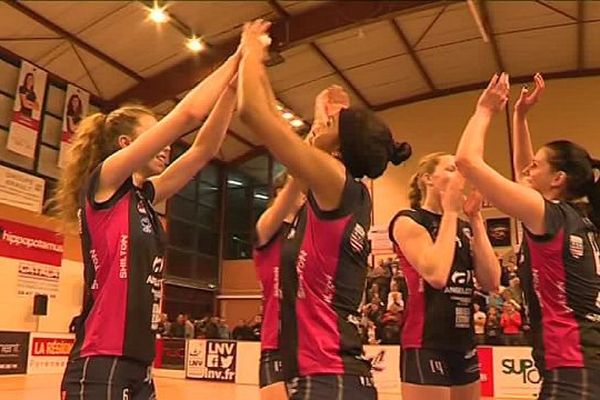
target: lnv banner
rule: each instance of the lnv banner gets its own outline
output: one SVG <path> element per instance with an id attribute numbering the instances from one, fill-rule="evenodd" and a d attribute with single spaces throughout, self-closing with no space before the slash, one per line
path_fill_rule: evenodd
<path id="1" fill-rule="evenodd" d="M 233 341 L 191 340 L 188 343 L 188 358 L 186 364 L 186 376 L 190 378 L 194 378 L 206 380 L 218 381 L 235 382 L 236 370 L 237 342 Z"/>

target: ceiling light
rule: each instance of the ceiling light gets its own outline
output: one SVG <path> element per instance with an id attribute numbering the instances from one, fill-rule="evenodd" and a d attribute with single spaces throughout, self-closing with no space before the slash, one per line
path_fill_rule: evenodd
<path id="1" fill-rule="evenodd" d="M 254 198 L 262 200 L 267 200 L 270 198 L 266 195 L 261 193 L 255 193 L 254 196 Z"/>
<path id="2" fill-rule="evenodd" d="M 295 119 L 295 120 L 290 121 L 290 123 L 293 127 L 298 128 L 303 126 L 304 124 L 304 122 L 303 121 L 299 119 Z"/>
<path id="3" fill-rule="evenodd" d="M 284 112 L 282 115 L 282 117 L 288 120 L 291 120 L 295 117 L 294 116 L 292 113 L 288 112 Z"/>
<path id="4" fill-rule="evenodd" d="M 201 39 L 194 36 L 188 40 L 187 45 L 188 49 L 189 49 L 194 52 L 198 52 L 204 49 L 204 45 L 201 40 Z"/>
<path id="5" fill-rule="evenodd" d="M 230 180 L 227 180 L 227 183 L 234 186 L 242 186 L 244 185 L 243 182 L 236 180 L 232 179 L 228 179 Z"/>
<path id="6" fill-rule="evenodd" d="M 162 8 L 155 5 L 150 11 L 150 19 L 156 23 L 163 23 L 167 21 L 168 20 L 168 16 L 166 12 L 164 7 Z"/>

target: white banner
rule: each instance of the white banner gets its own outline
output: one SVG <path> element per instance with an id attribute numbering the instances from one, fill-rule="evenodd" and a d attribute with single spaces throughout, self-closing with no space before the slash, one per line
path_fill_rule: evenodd
<path id="1" fill-rule="evenodd" d="M 8 136 L 7 149 L 29 158 L 34 158 L 40 127 L 40 123 L 46 88 L 47 72 L 40 68 L 25 61 L 22 61 L 11 122 Z"/>
<path id="2" fill-rule="evenodd" d="M 40 214 L 42 211 L 45 183 L 44 179 L 40 178 L 8 168 L 0 166 L 0 202 L 12 206 L 28 210 Z"/>
<path id="3" fill-rule="evenodd" d="M 89 113 L 89 101 L 90 95 L 88 92 L 73 85 L 69 84 L 67 87 L 65 99 L 65 104 L 63 114 L 62 136 L 58 163 L 59 167 L 64 168 L 68 160 L 68 155 L 72 145 L 72 140 L 81 120 Z"/>
<path id="4" fill-rule="evenodd" d="M 27 374 L 60 374 L 64 372 L 71 349 L 75 341 L 74 334 L 48 333 L 31 333 L 30 335 L 29 352 Z"/>
<path id="5" fill-rule="evenodd" d="M 25 261 L 19 263 L 18 269 L 17 288 L 17 294 L 21 296 L 32 296 L 36 294 L 44 294 L 53 299 L 58 295 L 60 279 L 60 267 Z"/>
<path id="6" fill-rule="evenodd" d="M 494 392 L 494 396 L 501 398 L 537 398 L 541 379 L 540 373 L 534 365 L 530 347 L 515 347 L 499 346 L 493 348 Z"/>

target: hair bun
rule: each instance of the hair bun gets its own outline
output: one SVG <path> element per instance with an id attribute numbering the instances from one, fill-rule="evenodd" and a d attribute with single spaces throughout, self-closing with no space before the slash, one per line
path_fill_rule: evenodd
<path id="1" fill-rule="evenodd" d="M 399 165 L 403 162 L 409 159 L 412 154 L 412 148 L 408 142 L 401 142 L 403 143 L 394 142 L 393 147 L 390 158 L 390 161 L 395 165 Z"/>

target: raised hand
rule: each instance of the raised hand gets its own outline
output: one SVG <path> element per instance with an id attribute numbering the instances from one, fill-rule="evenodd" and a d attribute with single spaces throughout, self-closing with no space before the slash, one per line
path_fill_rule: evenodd
<path id="1" fill-rule="evenodd" d="M 488 112 L 494 114 L 504 109 L 508 101 L 510 85 L 509 82 L 509 76 L 506 72 L 499 75 L 495 74 L 490 81 L 488 87 L 484 90 L 477 103 L 477 110 Z"/>
<path id="2" fill-rule="evenodd" d="M 266 50 L 268 47 L 269 41 L 264 38 L 268 38 L 267 33 L 271 25 L 271 22 L 260 19 L 246 23 L 244 26 L 240 45 L 242 54 L 246 54 L 249 52 L 255 51 L 263 53 L 263 58 L 267 58 Z"/>
<path id="3" fill-rule="evenodd" d="M 343 108 L 348 108 L 350 104 L 349 96 L 343 88 L 337 85 L 332 85 L 319 93 L 316 98 L 315 103 L 315 112 L 314 116 L 315 122 L 322 123 L 326 123 L 329 119 L 331 117 L 337 113 Z"/>
<path id="4" fill-rule="evenodd" d="M 477 216 L 481 211 L 483 201 L 483 197 L 481 193 L 476 190 L 472 190 L 465 201 L 463 208 L 465 214 L 470 218 Z"/>
<path id="5" fill-rule="evenodd" d="M 514 112 L 523 116 L 537 103 L 543 92 L 545 88 L 545 83 L 543 78 L 541 74 L 538 73 L 534 75 L 535 87 L 533 91 L 529 91 L 529 89 L 525 86 L 522 88 L 519 99 L 517 101 L 514 106 Z"/>
<path id="6" fill-rule="evenodd" d="M 465 199 L 464 193 L 465 179 L 460 173 L 456 172 L 449 180 L 445 189 L 442 193 L 441 204 L 444 212 L 454 212 L 459 213 L 463 210 L 463 206 Z"/>

